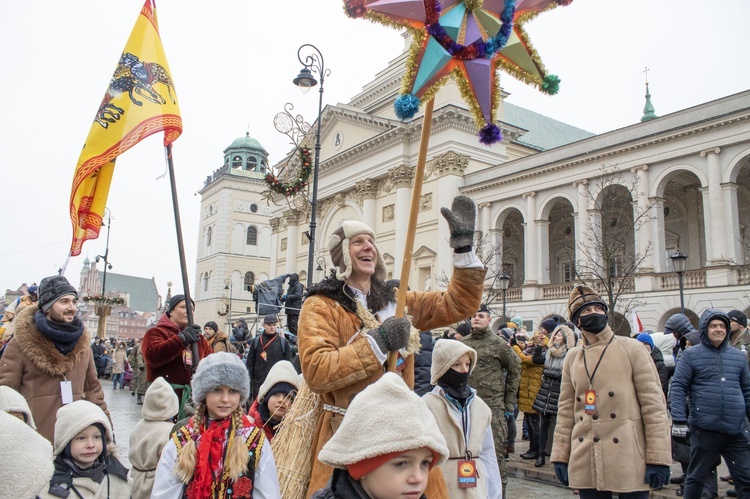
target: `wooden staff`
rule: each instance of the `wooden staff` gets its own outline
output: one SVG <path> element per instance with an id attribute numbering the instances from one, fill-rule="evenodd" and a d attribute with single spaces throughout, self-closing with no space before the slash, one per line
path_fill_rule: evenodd
<path id="1" fill-rule="evenodd" d="M 426 104 L 417 163 L 412 194 L 409 223 L 407 229 L 396 308 L 395 317 L 400 318 L 404 316 L 409 275 L 412 262 L 412 257 L 423 182 L 434 106 L 434 98 L 429 100 Z M 395 372 L 398 352 L 390 352 L 388 356 L 388 372 Z"/>

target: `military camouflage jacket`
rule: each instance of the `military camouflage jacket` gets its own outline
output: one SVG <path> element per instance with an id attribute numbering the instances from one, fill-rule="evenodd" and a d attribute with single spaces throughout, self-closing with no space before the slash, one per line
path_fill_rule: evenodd
<path id="1" fill-rule="evenodd" d="M 521 370 L 518 357 L 505 342 L 488 328 L 482 331 L 472 330 L 470 335 L 461 340 L 477 352 L 477 364 L 472 373 L 469 380 L 469 385 L 476 390 L 478 395 L 493 409 L 504 406 L 505 411 L 512 412 L 517 401 Z"/>

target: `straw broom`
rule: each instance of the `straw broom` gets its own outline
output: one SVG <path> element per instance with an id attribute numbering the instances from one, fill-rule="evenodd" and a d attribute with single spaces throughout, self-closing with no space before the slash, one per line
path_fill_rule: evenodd
<path id="1" fill-rule="evenodd" d="M 271 442 L 272 449 L 275 458 L 281 495 L 284 499 L 305 499 L 311 475 L 312 463 L 313 442 L 316 424 L 322 412 L 322 405 L 317 394 L 313 393 L 303 379 L 291 408 L 283 420 L 277 433 Z"/>

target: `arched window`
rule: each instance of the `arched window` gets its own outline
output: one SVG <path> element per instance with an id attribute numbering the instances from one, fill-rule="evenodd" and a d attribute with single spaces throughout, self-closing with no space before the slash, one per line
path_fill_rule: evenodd
<path id="1" fill-rule="evenodd" d="M 206 246 L 209 247 L 211 246 L 212 242 L 212 227 L 208 227 L 206 235 Z"/>
<path id="2" fill-rule="evenodd" d="M 244 280 L 244 284 L 245 290 L 250 291 L 255 279 L 254 274 L 253 272 L 249 271 L 245 273 Z"/>
<path id="3" fill-rule="evenodd" d="M 256 171 L 257 167 L 257 158 L 253 156 L 249 156 L 246 163 L 248 172 L 249 171 Z"/>
<path id="4" fill-rule="evenodd" d="M 240 168 L 242 165 L 242 157 L 240 156 L 234 156 L 232 160 L 232 167 L 235 168 Z"/>
<path id="5" fill-rule="evenodd" d="M 247 230 L 246 243 L 248 245 L 253 245 L 253 246 L 257 245 L 257 228 L 254 226 L 249 226 Z"/>
<path id="6" fill-rule="evenodd" d="M 268 169 L 266 161 L 263 159 L 261 159 L 260 169 L 261 173 L 266 173 L 267 169 Z"/>
<path id="7" fill-rule="evenodd" d="M 204 276 L 203 287 L 203 291 L 207 291 L 208 289 L 209 279 L 209 275 L 207 272 Z"/>

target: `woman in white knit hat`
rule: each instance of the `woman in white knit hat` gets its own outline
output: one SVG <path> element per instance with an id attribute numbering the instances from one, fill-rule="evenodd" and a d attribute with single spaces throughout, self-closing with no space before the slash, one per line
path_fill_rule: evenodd
<path id="1" fill-rule="evenodd" d="M 256 427 L 263 428 L 268 440 L 271 441 L 276 432 L 278 426 L 291 406 L 299 388 L 300 378 L 290 361 L 282 360 L 272 366 L 264 382 L 260 387 L 257 397 L 249 409 L 248 414 Z"/>
<path id="2" fill-rule="evenodd" d="M 151 498 L 156 499 L 201 499 L 280 498 L 279 486 L 274 458 L 262 429 L 255 427 L 242 410 L 242 406 L 249 396 L 250 384 L 248 371 L 237 355 L 225 352 L 218 352 L 207 356 L 201 361 L 192 380 L 192 397 L 197 405 L 195 415 L 188 420 L 187 424 L 172 434 L 171 439 L 164 448 L 157 467 Z"/>
<path id="3" fill-rule="evenodd" d="M 312 455 L 316 456 L 325 443 L 334 435 L 352 399 L 382 376 L 389 353 L 400 353 L 395 366 L 409 387 L 414 385 L 414 353 L 419 350 L 419 330 L 425 331 L 455 323 L 471 315 L 479 306 L 486 271 L 472 249 L 476 208 L 469 197 L 459 196 L 453 200 L 452 209 L 442 208 L 441 212 L 448 221 L 453 267 L 451 279 L 446 290 L 428 292 L 412 290 L 406 293 L 406 305 L 411 321 L 405 317 L 396 318 L 396 293 L 385 284 L 387 269 L 373 229 L 359 221 L 346 221 L 330 235 L 328 245 L 333 271 L 328 277 L 310 288 L 301 310 L 298 330 L 300 363 L 305 380 L 312 391 L 320 395 L 324 411 L 316 426 Z M 333 471 L 330 467 L 313 458 L 308 496 L 326 484 Z M 416 328 L 412 337 L 410 333 L 412 326 Z"/>
<path id="4" fill-rule="evenodd" d="M 321 462 L 336 468 L 328 485 L 314 494 L 312 499 L 368 499 L 425 498 L 423 493 L 428 483 L 429 470 L 445 461 L 448 451 L 445 440 L 433 416 L 422 399 L 409 389 L 402 379 L 395 373 L 386 373 L 379 380 L 365 389 L 352 401 L 338 431 L 321 450 L 318 457 Z"/>
<path id="5" fill-rule="evenodd" d="M 440 339 L 435 345 L 432 356 L 431 383 L 435 388 L 423 398 L 436 420 L 447 442 L 449 450 L 448 460 L 441 466 L 450 498 L 479 498 L 502 499 L 502 484 L 495 451 L 491 427 L 492 413 L 487 405 L 468 384 L 469 377 L 478 360 L 476 351 L 462 342 L 448 339 Z"/>

